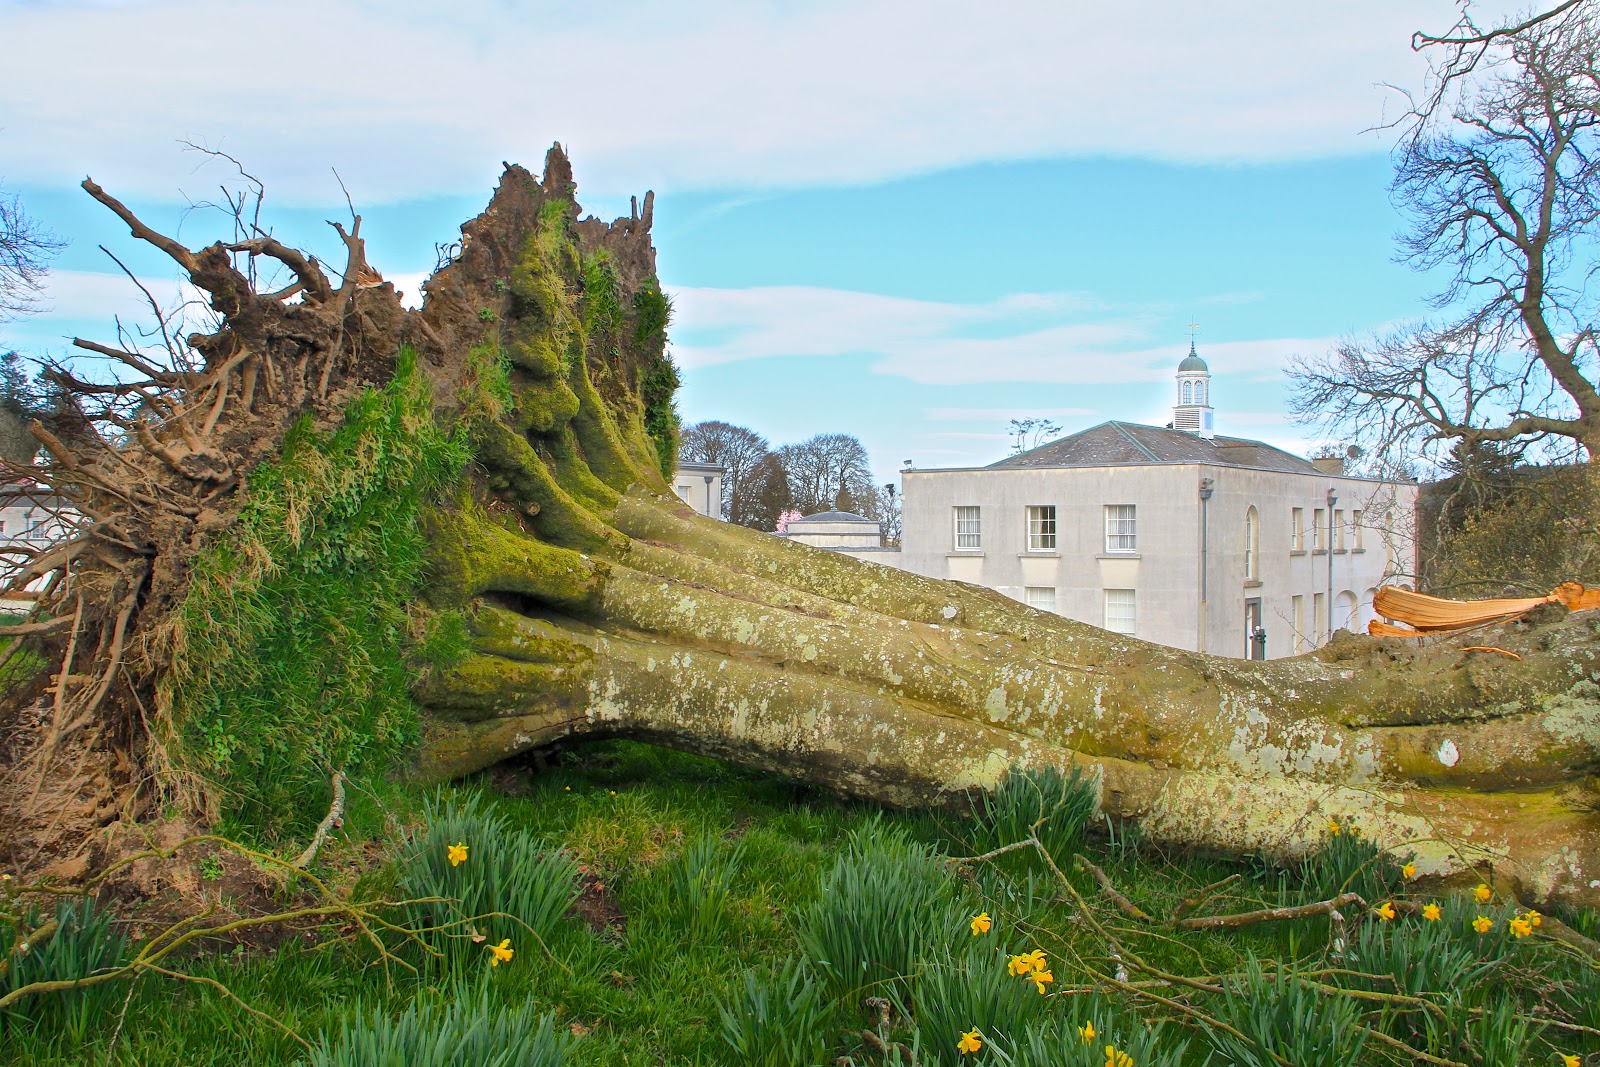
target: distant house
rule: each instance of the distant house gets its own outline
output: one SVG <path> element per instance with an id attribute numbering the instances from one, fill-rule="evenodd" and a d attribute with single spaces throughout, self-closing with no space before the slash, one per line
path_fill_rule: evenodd
<path id="1" fill-rule="evenodd" d="M 1364 629 L 1376 587 L 1399 573 L 1413 573 L 1400 532 L 1410 530 L 1417 486 L 1345 475 L 1341 460 L 1306 460 L 1260 441 L 1214 435 L 1208 367 L 1193 348 L 1178 367 L 1178 394 L 1171 428 L 1110 421 L 982 468 L 903 471 L 902 552 L 883 560 L 917 573 L 987 586 L 1037 608 L 1159 643 L 1240 658 L 1277 658 L 1314 649 L 1339 628 Z"/>
<path id="2" fill-rule="evenodd" d="M 80 516 L 67 502 L 30 478 L 0 485 L 0 582 L 8 581 L 27 561 L 31 554 L 69 536 L 75 528 Z M 32 597 L 23 592 L 0 599 L 0 611 L 24 611 L 31 607 Z M 30 586 L 30 593 L 43 582 L 41 578 Z"/>
<path id="3" fill-rule="evenodd" d="M 789 519 L 783 532 L 779 534 L 797 542 L 891 565 L 897 565 L 894 554 L 899 550 L 884 547 L 880 521 L 851 512 L 836 509 L 811 515 Z"/>
<path id="4" fill-rule="evenodd" d="M 726 468 L 719 465 L 680 461 L 674 479 L 673 486 L 675 494 L 701 514 L 722 520 L 722 489 Z"/>

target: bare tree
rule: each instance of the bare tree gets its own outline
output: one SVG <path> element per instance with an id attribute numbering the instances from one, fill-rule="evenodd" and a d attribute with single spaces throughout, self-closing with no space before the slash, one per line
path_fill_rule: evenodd
<path id="1" fill-rule="evenodd" d="M 772 453 L 768 440 L 751 429 L 709 419 L 682 430 L 680 441 L 680 457 L 686 461 L 722 465 L 725 469 L 722 486 L 722 517 L 738 525 L 755 526 L 757 516 L 766 510 L 758 506 L 758 498 L 766 494 L 763 461 Z"/>
<path id="2" fill-rule="evenodd" d="M 1595 378 L 1600 317 L 1595 290 L 1594 243 L 1600 231 L 1600 0 L 1580 0 L 1516 24 L 1485 32 L 1466 21 L 1451 36 L 1418 38 L 1418 47 L 1440 49 L 1429 91 L 1404 116 L 1392 195 L 1412 220 L 1402 240 L 1401 259 L 1421 271 L 1448 270 L 1451 282 L 1432 299 L 1439 319 L 1410 325 L 1377 339 L 1344 341 L 1327 354 L 1295 362 L 1293 408 L 1301 419 L 1389 453 L 1420 452 L 1436 459 L 1454 443 L 1507 442 L 1546 458 L 1600 455 L 1600 395 Z"/>
<path id="3" fill-rule="evenodd" d="M 1010 419 L 1010 430 L 1013 452 L 1020 453 L 1028 451 L 1054 439 L 1062 432 L 1062 426 L 1052 420 L 1041 417 L 1031 417 L 1023 419 Z"/>
<path id="4" fill-rule="evenodd" d="M 26 213 L 17 195 L 8 196 L 0 186 L 0 323 L 37 309 L 37 299 L 48 259 L 63 246 L 62 242 Z"/>
<path id="5" fill-rule="evenodd" d="M 832 509 L 842 488 L 861 507 L 869 509 L 868 517 L 876 517 L 876 491 L 872 478 L 867 451 L 856 436 L 839 433 L 822 433 L 797 444 L 783 446 L 778 453 L 788 476 L 791 504 L 805 515 Z"/>

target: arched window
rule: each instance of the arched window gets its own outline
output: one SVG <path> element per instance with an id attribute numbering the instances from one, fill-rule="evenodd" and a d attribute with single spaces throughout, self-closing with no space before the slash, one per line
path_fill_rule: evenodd
<path id="1" fill-rule="evenodd" d="M 1186 405 L 1192 403 L 1193 389 L 1193 383 L 1185 380 L 1182 384 L 1182 403 Z"/>
<path id="2" fill-rule="evenodd" d="M 1205 396 L 1205 382 L 1195 382 L 1195 393 L 1194 404 L 1205 405 L 1207 402 Z"/>
<path id="3" fill-rule="evenodd" d="M 1257 508 L 1252 505 L 1247 509 L 1246 518 L 1245 581 L 1259 581 L 1259 518 Z"/>

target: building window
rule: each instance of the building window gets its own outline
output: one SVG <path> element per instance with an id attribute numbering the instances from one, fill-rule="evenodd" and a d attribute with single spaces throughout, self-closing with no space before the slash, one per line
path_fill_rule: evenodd
<path id="1" fill-rule="evenodd" d="M 1027 546 L 1029 552 L 1055 551 L 1057 547 L 1057 523 L 1056 506 L 1052 505 L 1027 507 Z"/>
<path id="2" fill-rule="evenodd" d="M 1247 509 L 1246 518 L 1245 581 L 1259 581 L 1259 515 L 1256 507 L 1252 505 Z"/>
<path id="3" fill-rule="evenodd" d="M 1325 539 L 1325 509 L 1318 509 L 1313 510 L 1313 549 L 1320 552 L 1326 548 Z"/>
<path id="4" fill-rule="evenodd" d="M 1345 513 L 1343 509 L 1334 509 L 1335 542 L 1334 546 L 1336 550 L 1341 552 L 1345 550 Z"/>
<path id="5" fill-rule="evenodd" d="M 1137 550 L 1136 524 L 1136 505 L 1106 505 L 1105 510 L 1106 532 L 1106 553 L 1133 552 Z"/>
<path id="6" fill-rule="evenodd" d="M 1025 601 L 1028 606 L 1043 611 L 1056 612 L 1056 589 L 1052 587 L 1025 587 Z"/>
<path id="7" fill-rule="evenodd" d="M 1304 526 L 1305 508 L 1292 508 L 1292 529 L 1291 546 L 1293 551 L 1305 551 Z"/>
<path id="8" fill-rule="evenodd" d="M 1320 644 L 1327 634 L 1327 611 L 1326 594 L 1319 592 L 1313 595 L 1313 608 L 1314 644 Z"/>
<path id="9" fill-rule="evenodd" d="M 1187 405 L 1193 403 L 1193 382 L 1185 381 L 1182 388 L 1182 403 Z"/>
<path id="10" fill-rule="evenodd" d="M 1104 609 L 1105 629 L 1117 633 L 1132 636 L 1136 634 L 1136 612 L 1135 589 L 1105 589 L 1104 594 Z"/>
<path id="11" fill-rule="evenodd" d="M 1294 635 L 1294 644 L 1293 649 L 1296 654 L 1306 650 L 1308 644 L 1306 640 L 1305 621 L 1305 607 L 1303 595 L 1296 595 L 1291 597 L 1291 612 Z"/>
<path id="12" fill-rule="evenodd" d="M 1199 405 L 1205 405 L 1207 402 L 1205 396 L 1205 382 L 1195 382 L 1195 403 Z"/>
<path id="13" fill-rule="evenodd" d="M 1363 511 L 1359 510 L 1352 510 L 1352 524 L 1354 545 L 1354 549 L 1359 550 L 1363 550 Z"/>
<path id="14" fill-rule="evenodd" d="M 960 550 L 981 550 L 981 508 L 977 506 L 958 506 L 954 508 L 955 518 L 955 549 Z"/>

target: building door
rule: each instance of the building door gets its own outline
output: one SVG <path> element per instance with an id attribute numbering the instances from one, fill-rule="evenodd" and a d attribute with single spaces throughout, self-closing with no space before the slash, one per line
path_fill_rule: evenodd
<path id="1" fill-rule="evenodd" d="M 1266 660 L 1266 633 L 1262 624 L 1262 612 L 1261 601 L 1258 597 L 1245 600 L 1245 626 L 1246 658 L 1250 660 Z"/>

